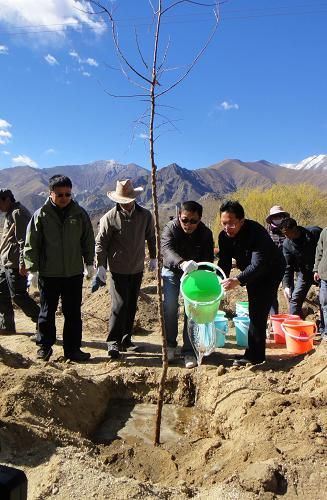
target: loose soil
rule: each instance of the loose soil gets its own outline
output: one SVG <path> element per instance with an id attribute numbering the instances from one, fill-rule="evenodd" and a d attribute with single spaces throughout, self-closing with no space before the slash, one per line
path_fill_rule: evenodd
<path id="1" fill-rule="evenodd" d="M 181 499 L 193 497 L 199 499 L 248 499 L 297 498 L 324 499 L 327 486 L 327 368 L 327 343 L 315 346 L 315 350 L 304 356 L 292 356 L 282 347 L 268 341 L 268 358 L 265 364 L 243 369 L 233 368 L 231 355 L 243 351 L 236 346 L 232 321 L 226 346 L 205 358 L 202 367 L 186 371 L 181 357 L 168 369 L 161 445 L 155 448 L 152 443 L 156 397 L 161 373 L 161 350 L 153 275 L 147 274 L 144 279 L 135 325 L 134 340 L 143 348 L 141 353 L 127 353 L 118 361 L 110 361 L 107 356 L 105 339 L 110 308 L 110 295 L 105 287 L 91 295 L 87 285 L 84 291 L 83 315 L 84 327 L 83 334 L 84 348 L 93 355 L 89 363 L 67 363 L 62 356 L 62 314 L 57 315 L 58 340 L 50 361 L 45 364 L 35 359 L 36 346 L 30 339 L 33 333 L 33 325 L 20 311 L 16 309 L 17 335 L 0 336 L 0 463 L 23 469 L 28 474 L 28 499 L 121 499 L 138 498 Z M 235 301 L 245 299 L 244 290 L 230 293 L 223 305 L 230 319 L 235 309 Z M 316 291 L 313 287 L 305 306 L 310 318 L 317 318 Z M 281 309 L 285 311 L 286 305 L 281 294 L 280 299 Z"/>

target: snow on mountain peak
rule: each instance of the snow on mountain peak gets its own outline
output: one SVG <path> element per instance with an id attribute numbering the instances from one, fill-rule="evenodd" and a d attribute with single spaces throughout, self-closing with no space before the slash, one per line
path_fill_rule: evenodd
<path id="1" fill-rule="evenodd" d="M 305 170 L 321 168 L 326 171 L 327 167 L 327 155 L 321 154 L 317 155 L 311 156 L 305 159 L 298 163 L 294 164 L 281 164 L 281 166 L 297 170 Z"/>

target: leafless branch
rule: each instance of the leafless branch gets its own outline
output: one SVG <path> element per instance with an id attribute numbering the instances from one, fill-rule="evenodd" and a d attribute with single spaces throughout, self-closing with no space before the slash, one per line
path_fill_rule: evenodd
<path id="1" fill-rule="evenodd" d="M 196 56 L 188 67 L 188 68 L 185 72 L 179 79 L 164 90 L 156 94 L 156 98 L 158 98 L 167 93 L 177 86 L 178 85 L 185 79 L 196 64 L 197 62 L 203 54 L 209 45 L 215 34 L 218 27 L 219 19 L 219 12 L 216 10 L 214 10 L 215 19 L 216 19 L 215 23 L 211 32 L 207 40 Z M 183 1 L 187 1 L 185 0 L 180 0 Z"/>
<path id="2" fill-rule="evenodd" d="M 163 15 L 171 9 L 172 9 L 178 5 L 179 4 L 185 3 L 192 4 L 204 7 L 217 7 L 217 2 L 208 4 L 207 3 L 203 3 L 190 0 L 179 0 L 175 2 L 162 11 L 161 14 Z"/>
<path id="3" fill-rule="evenodd" d="M 119 44 L 115 21 L 110 11 L 96 0 L 90 0 L 91 4 L 95 4 L 98 8 L 103 9 L 102 13 L 105 13 L 108 17 L 110 21 L 112 31 L 112 35 L 115 47 L 118 55 L 130 69 L 132 71 L 143 80 L 150 84 L 151 84 L 151 80 L 150 80 L 144 75 L 139 72 L 129 61 L 126 57 L 121 49 Z"/>
<path id="4" fill-rule="evenodd" d="M 135 32 L 135 35 L 136 45 L 141 59 L 146 69 L 148 69 L 148 66 L 142 54 L 139 43 L 138 38 L 136 27 L 134 28 Z"/>
<path id="5" fill-rule="evenodd" d="M 168 40 L 165 50 L 163 58 L 161 63 L 158 67 L 157 71 L 160 71 L 163 66 L 165 62 L 167 57 L 170 44 L 170 38 L 169 36 Z"/>

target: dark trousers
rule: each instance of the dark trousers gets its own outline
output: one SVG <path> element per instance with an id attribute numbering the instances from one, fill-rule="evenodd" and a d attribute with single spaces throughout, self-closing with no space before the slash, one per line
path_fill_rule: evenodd
<path id="1" fill-rule="evenodd" d="M 59 300 L 61 297 L 62 310 L 64 317 L 63 340 L 64 353 L 66 357 L 75 350 L 81 348 L 82 331 L 81 308 L 83 275 L 77 275 L 72 277 L 39 277 L 40 302 L 41 308 L 39 319 L 39 330 L 37 338 L 37 344 L 47 347 L 54 345 L 56 341 L 56 333 L 55 316 Z"/>
<path id="2" fill-rule="evenodd" d="M 300 272 L 297 273 L 297 277 L 294 289 L 292 292 L 291 297 L 289 301 L 289 314 L 299 315 L 302 319 L 303 317 L 302 306 L 305 299 L 310 288 L 313 283 L 313 275 L 305 276 Z"/>
<path id="3" fill-rule="evenodd" d="M 130 341 L 136 312 L 138 298 L 142 280 L 143 272 L 134 274 L 122 274 L 109 272 L 110 286 L 110 291 L 112 303 L 111 306 L 111 314 L 109 320 L 109 333 L 107 339 L 108 342 L 121 342 L 126 335 Z"/>
<path id="4" fill-rule="evenodd" d="M 25 276 L 21 276 L 18 269 L 12 269 L 1 267 L 0 272 L 0 330 L 15 332 L 15 327 L 14 312 L 12 302 L 13 302 L 35 323 L 37 323 L 40 309 L 36 302 L 29 295 L 27 291 L 27 279 Z"/>
<path id="5" fill-rule="evenodd" d="M 247 285 L 249 308 L 249 316 L 250 320 L 248 338 L 248 347 L 245 353 L 246 358 L 253 362 L 261 362 L 265 360 L 265 351 L 266 335 L 267 321 L 272 302 L 274 296 L 276 296 L 280 280 L 276 282 L 270 282 L 268 281 L 257 284 Z"/>
<path id="6" fill-rule="evenodd" d="M 165 329 L 168 347 L 173 347 L 174 349 L 177 345 L 178 325 L 178 321 L 179 299 L 181 275 L 164 268 L 162 273 L 164 300 L 164 313 Z M 183 340 L 183 345 L 182 349 L 184 353 L 195 354 L 188 334 L 187 316 L 184 313 Z"/>

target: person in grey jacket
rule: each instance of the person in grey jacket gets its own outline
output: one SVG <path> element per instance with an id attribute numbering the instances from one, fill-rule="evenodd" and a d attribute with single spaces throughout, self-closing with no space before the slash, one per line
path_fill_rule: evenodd
<path id="1" fill-rule="evenodd" d="M 136 312 L 137 303 L 143 275 L 145 254 L 145 240 L 147 242 L 150 258 L 149 270 L 154 271 L 156 267 L 156 248 L 154 222 L 151 212 L 134 202 L 136 198 L 143 190 L 142 186 L 134 189 L 130 179 L 117 181 L 116 190 L 107 193 L 108 197 L 117 204 L 100 219 L 99 231 L 96 239 L 96 254 L 97 276 L 101 282 L 106 282 L 106 271 L 108 265 L 110 280 L 110 292 L 112 300 L 109 322 L 109 331 L 107 339 L 108 345 L 108 355 L 113 359 L 120 358 L 120 351 L 133 350 L 137 349 L 131 340 L 133 325 Z"/>
<path id="2" fill-rule="evenodd" d="M 317 226 L 309 226 L 305 227 L 299 226 L 293 218 L 286 218 L 281 222 L 280 227 L 281 233 L 286 237 L 283 243 L 283 252 L 286 263 L 286 268 L 283 280 L 284 293 L 289 298 L 289 314 L 303 316 L 302 306 L 310 288 L 314 283 L 313 274 L 313 270 L 315 259 L 316 248 L 322 229 Z M 296 272 L 296 282 L 294 282 L 294 276 Z"/>
<path id="3" fill-rule="evenodd" d="M 320 284 L 319 297 L 324 327 L 322 334 L 322 339 L 327 341 L 327 228 L 324 228 L 320 234 L 319 240 L 316 248 L 315 261 L 313 269 L 314 275 L 314 280 Z"/>
<path id="4" fill-rule="evenodd" d="M 75 361 L 86 361 L 91 355 L 81 351 L 82 328 L 81 309 L 83 275 L 84 267 L 86 277 L 91 278 L 93 273 L 94 253 L 95 240 L 91 222 L 85 210 L 72 200 L 72 181 L 64 175 L 53 175 L 49 181 L 49 198 L 42 207 L 35 212 L 28 226 L 24 251 L 25 266 L 29 272 L 39 272 L 39 284 L 41 309 L 39 319 L 39 330 L 37 336 L 38 353 L 37 358 L 46 361 L 50 358 L 56 339 L 55 315 L 60 296 L 64 318 L 63 341 L 64 354 L 66 358 Z"/>
<path id="5" fill-rule="evenodd" d="M 163 230 L 161 240 L 161 244 L 163 259 L 163 267 L 162 272 L 164 300 L 164 311 L 165 327 L 168 349 L 168 361 L 174 361 L 176 352 L 178 329 L 178 299 L 180 291 L 180 284 L 183 273 L 187 273 L 197 269 L 197 262 L 213 262 L 214 258 L 214 245 L 212 231 L 201 221 L 202 215 L 202 206 L 198 203 L 194 201 L 187 201 L 182 204 L 177 218 L 172 220 L 167 223 Z M 187 318 L 184 313 L 183 346 L 182 350 L 184 354 L 185 368 L 194 368 L 197 364 L 193 348 L 190 341 L 188 333 Z"/>
<path id="6" fill-rule="evenodd" d="M 14 315 L 13 302 L 37 325 L 38 318 L 40 309 L 36 302 L 29 295 L 27 291 L 27 272 L 24 265 L 23 254 L 27 226 L 31 217 L 30 212 L 22 205 L 16 201 L 10 189 L 0 189 L 0 211 L 5 213 L 5 219 L 0 247 L 0 333 L 15 333 L 16 331 Z"/>

